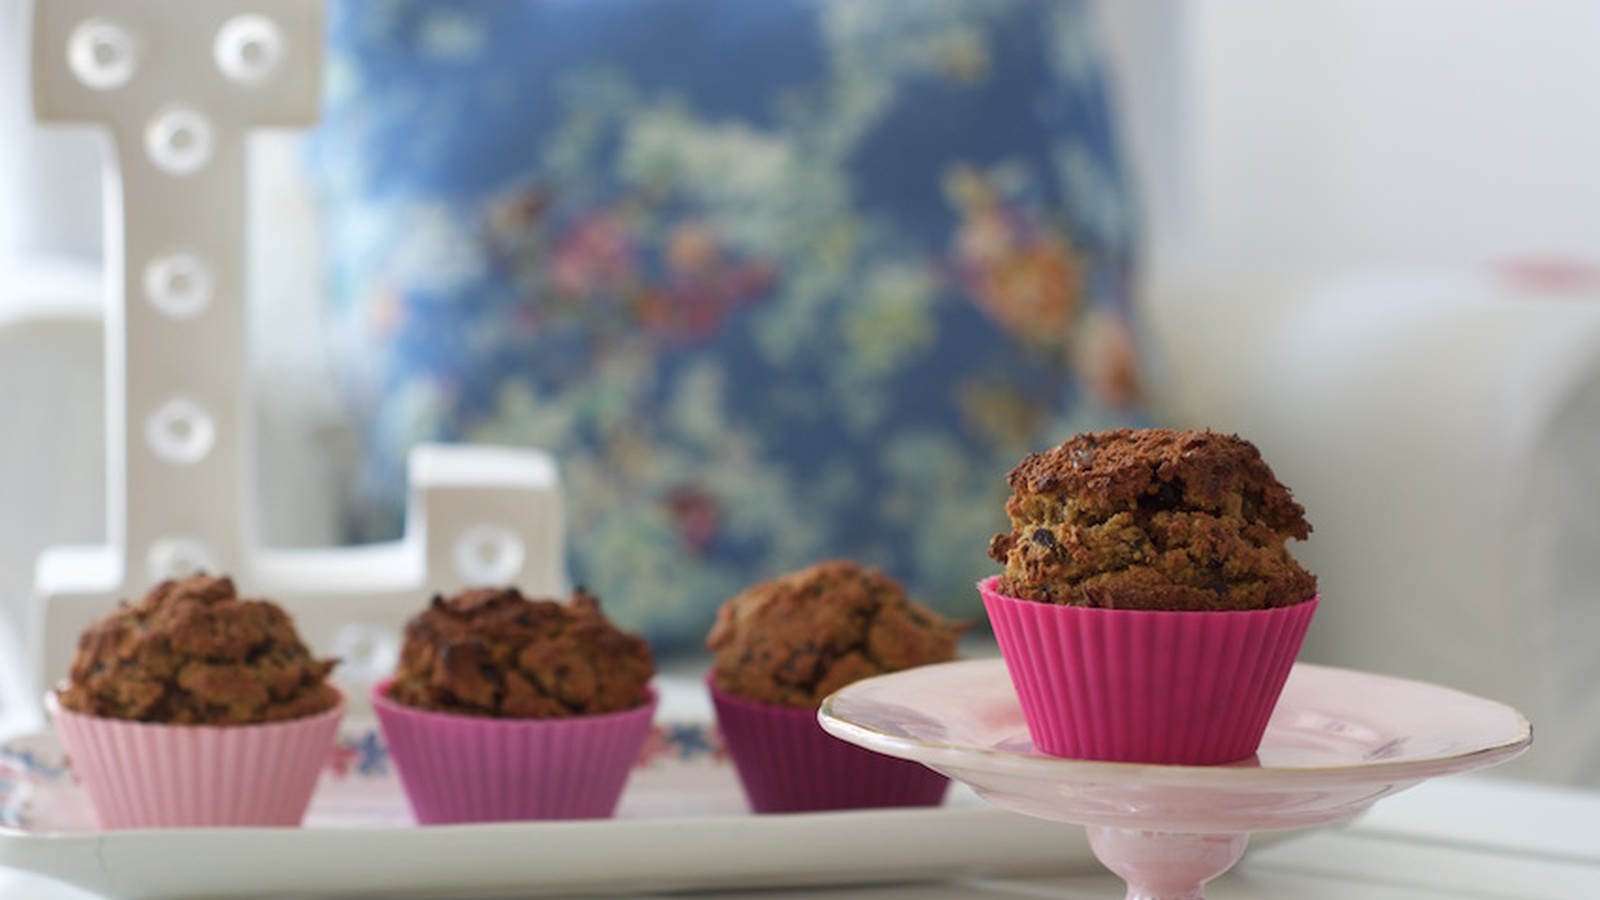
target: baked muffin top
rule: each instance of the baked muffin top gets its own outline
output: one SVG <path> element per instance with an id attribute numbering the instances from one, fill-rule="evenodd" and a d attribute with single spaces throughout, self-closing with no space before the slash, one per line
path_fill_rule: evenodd
<path id="1" fill-rule="evenodd" d="M 1253 443 L 1237 436 L 1209 430 L 1122 429 L 1078 435 L 1057 447 L 1025 457 L 1007 477 L 1012 492 L 1005 506 L 1012 528 L 991 538 L 989 556 L 1006 566 L 998 587 L 1009 596 L 1046 602 L 1097 607 L 1193 610 L 1261 609 L 1305 601 L 1316 593 L 1316 579 L 1288 553 L 1287 539 L 1306 539 L 1312 531 L 1301 506 L 1277 479 Z"/>
<path id="2" fill-rule="evenodd" d="M 161 582 L 135 603 L 124 602 L 82 632 L 68 679 L 57 694 L 63 708 L 89 715 L 168 724 L 239 725 L 289 720 L 331 709 L 340 701 L 339 692 L 327 681 L 336 661 L 314 659 L 284 609 L 266 600 L 240 598 L 230 577 L 201 574 Z"/>
<path id="3" fill-rule="evenodd" d="M 957 640 L 967 627 L 913 601 L 897 581 L 880 571 L 846 560 L 831 560 L 749 587 L 720 606 L 705 644 L 713 654 L 712 683 L 726 693 L 758 702 L 813 709 L 830 693 L 861 678 L 955 658 Z"/>
<path id="4" fill-rule="evenodd" d="M 605 616 L 596 597 L 579 588 L 568 601 L 526 598 L 515 587 L 467 589 L 448 598 L 437 596 L 406 624 L 401 658 L 388 695 L 395 701 L 416 708 L 484 717 L 549 718 L 599 714 L 632 708 L 647 702 L 654 667 L 651 649 L 641 637 L 622 631 Z"/>

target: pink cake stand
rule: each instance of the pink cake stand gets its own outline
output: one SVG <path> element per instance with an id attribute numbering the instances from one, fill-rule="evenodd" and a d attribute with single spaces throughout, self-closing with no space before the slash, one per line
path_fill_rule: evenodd
<path id="1" fill-rule="evenodd" d="M 1096 857 L 1128 884 L 1127 900 L 1200 900 L 1206 882 L 1228 870 L 1243 854 L 1251 833 L 1319 825 L 1352 818 L 1380 799 L 1428 778 L 1490 766 L 1520 755 L 1532 741 L 1530 723 L 1511 707 L 1431 684 L 1301 663 L 1293 670 L 1256 757 L 1225 766 L 1171 766 L 1085 761 L 1048 756 L 1035 752 L 1002 659 L 993 658 L 934 665 L 860 681 L 827 698 L 818 715 L 823 728 L 839 738 L 888 755 L 915 760 L 965 783 L 990 802 L 1031 816 L 1085 825 Z"/>

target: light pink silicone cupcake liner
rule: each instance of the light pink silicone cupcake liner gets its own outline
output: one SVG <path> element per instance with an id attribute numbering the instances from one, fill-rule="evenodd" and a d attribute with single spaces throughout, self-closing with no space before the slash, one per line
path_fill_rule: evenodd
<path id="1" fill-rule="evenodd" d="M 1282 608 L 1245 611 L 1191 612 L 1083 608 L 1020 600 L 995 592 L 996 577 L 979 582 L 979 590 L 1036 748 L 1051 755 L 1084 759 L 1195 765 L 1227 763 L 1249 758 L 1257 751 L 1316 608 L 1319 598 Z"/>
<path id="2" fill-rule="evenodd" d="M 822 729 L 813 710 L 758 703 L 724 693 L 708 682 L 719 727 L 750 806 L 757 814 L 887 807 L 933 806 L 941 803 L 948 786 L 948 778 L 920 764 L 885 756 L 834 738 Z"/>
<path id="3" fill-rule="evenodd" d="M 174 725 L 129 721 L 82 714 L 63 709 L 52 691 L 45 702 L 77 776 L 103 829 L 174 827 L 299 826 L 321 772 L 330 755 L 345 706 L 343 701 L 327 712 L 283 722 L 230 726 Z"/>
<path id="4" fill-rule="evenodd" d="M 479 717 L 413 709 L 388 698 L 388 680 L 374 687 L 371 700 L 391 756 L 417 822 L 435 824 L 546 819 L 593 819 L 613 816 L 632 768 L 640 758 L 658 702 L 653 690 L 646 705 L 615 713 L 551 719 L 512 719 Z"/>

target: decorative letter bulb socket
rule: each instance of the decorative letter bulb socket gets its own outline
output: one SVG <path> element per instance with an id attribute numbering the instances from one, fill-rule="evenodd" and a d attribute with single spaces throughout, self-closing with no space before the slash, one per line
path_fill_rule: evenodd
<path id="1" fill-rule="evenodd" d="M 163 461 L 176 465 L 189 465 L 203 460 L 210 452 L 216 441 L 217 427 L 213 417 L 199 404 L 183 398 L 174 398 L 162 404 L 147 417 L 145 424 L 145 437 L 152 452 Z"/>
<path id="2" fill-rule="evenodd" d="M 189 253 L 173 253 L 155 258 L 145 267 L 143 283 L 147 301 L 159 312 L 171 319 L 178 320 L 193 318 L 206 309 L 212 300 L 212 280 L 209 268 L 202 260 Z"/>
<path id="3" fill-rule="evenodd" d="M 168 536 L 155 541 L 146 553 L 147 571 L 152 581 L 180 578 L 204 571 L 216 574 L 212 556 L 203 542 L 193 537 L 181 536 Z"/>
<path id="4" fill-rule="evenodd" d="M 151 119 L 145 129 L 145 147 L 152 163 L 159 169 L 171 175 L 188 175 L 200 170 L 210 161 L 214 150 L 214 131 L 210 119 L 198 111 L 186 107 L 172 106 L 164 109 Z"/>
<path id="5" fill-rule="evenodd" d="M 214 42 L 213 51 L 215 62 L 224 75 L 241 85 L 252 86 L 265 82 L 277 72 L 283 59 L 285 42 L 281 29 L 271 20 L 263 16 L 251 14 L 234 17 L 223 25 Z"/>
<path id="6" fill-rule="evenodd" d="M 476 585 L 508 585 L 517 577 L 523 567 L 525 552 L 522 540 L 516 533 L 504 527 L 490 524 L 478 524 L 464 530 L 454 545 L 454 562 L 458 573 L 465 583 Z"/>
<path id="7" fill-rule="evenodd" d="M 400 657 L 400 642 L 391 629 L 367 622 L 351 622 L 340 627 L 333 635 L 330 654 L 339 660 L 339 675 L 341 679 L 357 683 L 374 683 L 393 674 Z"/>
<path id="8" fill-rule="evenodd" d="M 74 28 L 68 40 L 67 57 L 69 67 L 80 83 L 93 90 L 106 91 L 122 87 L 132 78 L 138 67 L 137 45 L 132 35 L 119 24 L 96 18 L 83 21 Z"/>

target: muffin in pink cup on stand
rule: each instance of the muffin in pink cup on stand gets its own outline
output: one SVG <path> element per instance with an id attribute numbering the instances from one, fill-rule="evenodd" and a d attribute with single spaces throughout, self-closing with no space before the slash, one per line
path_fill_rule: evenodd
<path id="1" fill-rule="evenodd" d="M 198 574 L 159 583 L 137 602 L 122 604 L 92 624 L 81 636 L 68 679 L 45 698 L 47 708 L 100 826 L 107 829 L 175 827 L 298 826 L 304 816 L 321 770 L 330 755 L 344 708 L 343 695 L 327 681 L 335 661 L 315 659 L 297 634 L 289 615 L 271 601 L 239 598 L 231 578 Z"/>
<path id="2" fill-rule="evenodd" d="M 913 601 L 897 581 L 880 571 L 845 560 L 830 560 L 747 588 L 721 606 L 706 641 L 714 660 L 707 680 L 719 728 L 749 804 L 757 814 L 886 807 L 930 806 L 942 803 L 949 779 L 917 763 L 881 755 L 829 736 L 817 722 L 817 710 L 826 696 L 858 679 L 956 658 L 957 640 L 967 627 Z"/>
<path id="3" fill-rule="evenodd" d="M 515 587 L 466 589 L 448 598 L 437 596 L 408 622 L 396 675 L 374 686 L 370 699 L 416 821 L 426 824 L 552 819 L 598 819 L 612 816 L 650 732 L 658 697 L 650 684 L 655 672 L 651 649 L 641 637 L 622 631 L 603 614 L 598 599 L 579 588 L 568 601 L 526 598 Z"/>
<path id="4" fill-rule="evenodd" d="M 1069 758 L 1180 765 L 1224 764 L 1251 758 L 1257 751 L 1319 601 L 1316 580 L 1287 551 L 1288 539 L 1307 539 L 1311 530 L 1303 510 L 1251 443 L 1237 436 L 1208 431 L 1151 428 L 1088 433 L 1022 460 L 1008 476 L 1010 530 L 991 539 L 990 554 L 1005 570 L 978 586 L 1036 749 Z"/>

